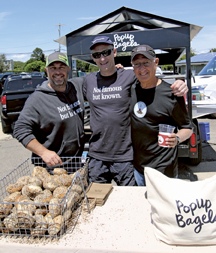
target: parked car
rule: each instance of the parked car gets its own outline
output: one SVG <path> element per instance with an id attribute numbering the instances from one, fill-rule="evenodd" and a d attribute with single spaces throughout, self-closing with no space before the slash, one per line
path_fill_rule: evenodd
<path id="1" fill-rule="evenodd" d="M 29 96 L 29 95 L 33 93 L 37 85 L 39 85 L 44 81 L 48 79 L 44 76 L 40 76 L 22 75 L 10 75 L 6 80 L 4 84 L 4 88 L 1 95 L 1 101 L 0 105 L 1 113 L 1 118 L 2 130 L 4 133 L 8 133 L 12 131 L 14 123 L 17 120 L 20 113 L 23 108 L 24 105 L 26 100 Z"/>
<path id="2" fill-rule="evenodd" d="M 201 86 L 203 86 L 205 89 L 205 94 L 208 96 L 211 91 L 216 91 L 216 55 L 198 74 L 199 75 L 194 76 L 192 84 L 192 87 Z"/>
<path id="3" fill-rule="evenodd" d="M 192 78 L 192 89 L 196 88 L 196 89 L 205 91 L 204 92 L 205 98 L 207 99 L 211 97 L 215 98 L 216 101 L 216 56 L 213 57 L 213 58 L 199 73 Z M 215 113 L 211 113 L 211 117 L 214 118 L 216 118 L 216 111 Z"/>
<path id="4" fill-rule="evenodd" d="M 1 95 L 4 85 L 4 83 L 8 76 L 14 74 L 13 72 L 6 72 L 8 73 L 1 74 L 0 79 L 0 93 Z"/>
<path id="5" fill-rule="evenodd" d="M 45 73 L 44 72 L 40 72 L 34 71 L 35 72 L 31 72 L 31 76 L 41 76 L 39 77 L 45 76 Z"/>

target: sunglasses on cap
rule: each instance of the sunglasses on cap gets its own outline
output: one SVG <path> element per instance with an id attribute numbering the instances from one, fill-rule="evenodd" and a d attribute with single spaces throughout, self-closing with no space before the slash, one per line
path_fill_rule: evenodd
<path id="1" fill-rule="evenodd" d="M 114 49 L 108 49 L 101 52 L 98 52 L 92 53 L 93 58 L 98 59 L 102 56 L 100 55 L 103 55 L 105 57 L 109 56 L 113 50 Z"/>

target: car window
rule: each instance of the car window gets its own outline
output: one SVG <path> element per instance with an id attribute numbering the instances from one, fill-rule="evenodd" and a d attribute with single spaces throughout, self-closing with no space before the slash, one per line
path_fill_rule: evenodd
<path id="1" fill-rule="evenodd" d="M 216 57 L 214 57 L 199 73 L 198 75 L 216 75 Z"/>
<path id="2" fill-rule="evenodd" d="M 22 79 L 12 80 L 7 83 L 6 91 L 7 90 L 11 90 L 9 91 L 16 90 L 31 89 L 35 89 L 37 85 L 42 83 L 42 82 L 46 80 L 45 78 L 36 78 L 32 79 Z"/>

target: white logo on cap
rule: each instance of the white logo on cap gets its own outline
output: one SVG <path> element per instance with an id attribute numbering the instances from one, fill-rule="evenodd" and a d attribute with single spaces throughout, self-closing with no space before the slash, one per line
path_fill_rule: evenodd
<path id="1" fill-rule="evenodd" d="M 94 43 L 99 40 L 100 41 L 106 38 L 103 37 L 102 38 L 96 39 L 92 42 Z"/>
<path id="2" fill-rule="evenodd" d="M 137 51 L 147 51 L 147 48 L 145 47 L 141 47 L 143 46 L 139 47 L 138 46 Z"/>

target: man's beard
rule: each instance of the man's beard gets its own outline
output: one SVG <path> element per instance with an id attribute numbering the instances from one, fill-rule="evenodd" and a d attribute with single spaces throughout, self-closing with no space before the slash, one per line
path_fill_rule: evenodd
<path id="1" fill-rule="evenodd" d="M 60 83 L 59 83 L 54 80 L 53 79 L 53 84 L 54 82 L 55 86 L 65 86 L 65 81 L 64 80 Z"/>

